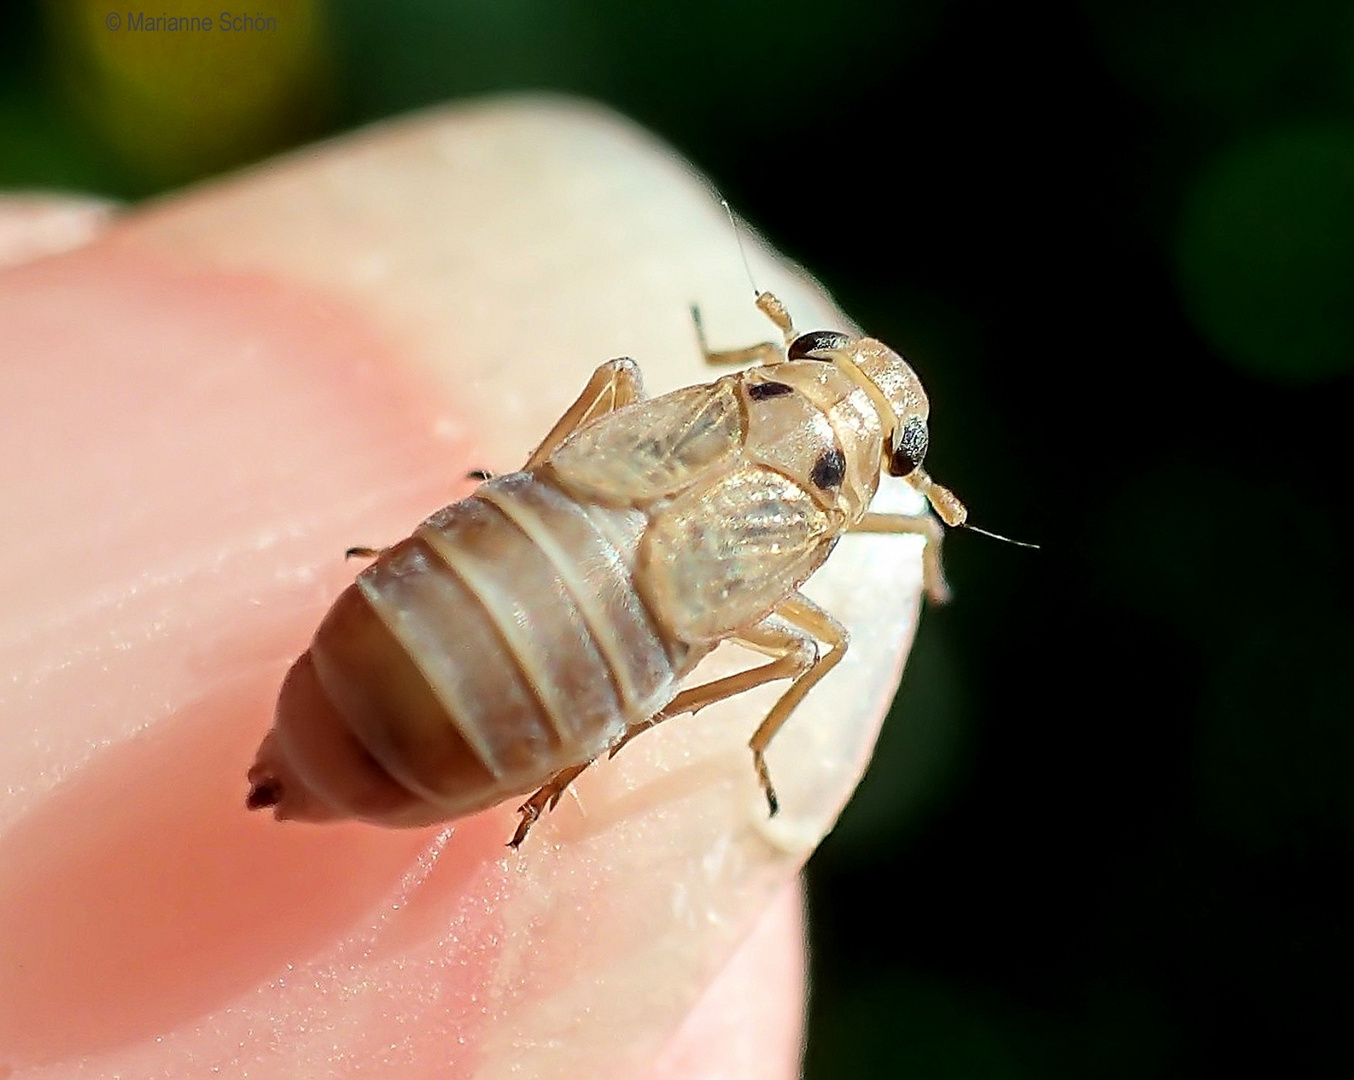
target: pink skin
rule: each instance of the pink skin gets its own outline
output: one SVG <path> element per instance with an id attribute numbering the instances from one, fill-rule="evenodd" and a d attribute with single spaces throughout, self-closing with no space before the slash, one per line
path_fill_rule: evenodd
<path id="1" fill-rule="evenodd" d="M 788 813 L 767 824 L 743 744 L 769 698 L 755 695 L 656 731 L 590 774 L 514 855 L 510 805 L 443 828 L 396 831 L 355 824 L 289 825 L 243 810 L 244 773 L 269 722 L 279 680 L 353 570 L 344 547 L 393 541 L 434 508 L 468 493 L 470 468 L 513 469 L 601 360 L 633 353 L 653 390 L 704 380 L 685 309 L 697 299 L 724 346 L 765 338 L 720 214 L 679 163 L 620 121 L 577 106 L 528 101 L 481 106 L 390 125 L 126 215 L 100 233 L 101 207 L 65 201 L 0 202 L 0 379 L 0 488 L 6 508 L 0 606 L 0 846 L 0 1078 L 367 1075 L 416 1077 L 796 1075 L 804 989 L 797 870 L 839 810 L 864 765 L 915 618 L 919 574 L 913 546 L 866 538 L 833 585 L 856 636 L 849 674 L 770 758 Z M 805 324 L 844 325 L 812 288 L 754 250 L 757 273 Z"/>

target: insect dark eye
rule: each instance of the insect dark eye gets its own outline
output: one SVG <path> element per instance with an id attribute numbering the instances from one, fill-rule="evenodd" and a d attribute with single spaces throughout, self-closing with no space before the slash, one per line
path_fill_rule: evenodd
<path id="1" fill-rule="evenodd" d="M 806 359 L 821 360 L 825 358 L 810 355 L 812 352 L 837 349 L 847 345 L 851 339 L 845 334 L 829 331 L 814 331 L 799 336 L 788 348 L 788 359 L 792 361 Z"/>
<path id="2" fill-rule="evenodd" d="M 929 440 L 928 431 L 924 421 L 914 416 L 905 425 L 896 443 L 891 455 L 889 469 L 890 474 L 896 476 L 907 476 L 920 465 L 926 454 Z"/>

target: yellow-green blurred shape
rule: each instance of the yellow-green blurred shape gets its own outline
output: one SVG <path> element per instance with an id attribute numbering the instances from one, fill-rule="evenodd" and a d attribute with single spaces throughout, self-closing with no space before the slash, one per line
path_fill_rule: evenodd
<path id="1" fill-rule="evenodd" d="M 254 159 L 316 132 L 327 108 L 330 66 L 320 4 L 309 0 L 267 0 L 267 4 L 235 7 L 229 0 L 177 0 L 172 6 L 121 0 L 48 0 L 46 6 L 56 74 L 95 133 L 150 185 L 168 185 Z"/>
<path id="2" fill-rule="evenodd" d="M 1219 156 L 1205 171 L 1187 198 L 1177 245 L 1178 272 L 1186 308 L 1196 326 L 1224 356 L 1253 373 L 1292 382 L 1313 382 L 1354 369 L 1354 128 L 1331 124 L 1310 124 L 1246 141 Z"/>

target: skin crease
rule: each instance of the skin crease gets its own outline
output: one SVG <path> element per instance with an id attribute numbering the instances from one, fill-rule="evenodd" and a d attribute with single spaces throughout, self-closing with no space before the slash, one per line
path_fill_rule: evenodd
<path id="1" fill-rule="evenodd" d="M 805 979 L 797 870 L 838 813 L 865 764 L 915 623 L 920 576 L 916 538 L 847 537 L 813 593 L 853 628 L 852 652 L 774 744 L 769 760 L 786 810 L 768 823 L 744 745 L 776 687 L 670 723 L 593 770 L 513 855 L 511 805 L 441 828 L 399 832 L 352 824 L 297 827 L 243 811 L 244 772 L 265 729 L 280 678 L 355 567 L 340 558 L 345 546 L 396 540 L 430 511 L 469 492 L 468 469 L 514 469 L 603 359 L 635 355 L 652 393 L 711 378 L 698 355 L 686 308 L 699 301 L 716 348 L 766 340 L 726 223 L 706 191 L 667 151 L 614 116 L 574 103 L 519 98 L 389 123 L 124 215 L 99 234 L 100 208 L 53 202 L 50 213 L 84 215 L 88 245 L 45 220 L 42 199 L 0 206 L 0 234 L 19 255 L 0 277 L 0 486 L 8 506 L 0 587 L 0 670 L 16 674 L 0 698 L 0 1076 L 44 1078 L 134 1076 L 664 1077 L 797 1075 Z M 801 326 L 851 327 L 810 284 L 753 247 L 754 273 L 784 299 Z M 712 657 L 709 675 L 747 663 L 733 655 Z"/>

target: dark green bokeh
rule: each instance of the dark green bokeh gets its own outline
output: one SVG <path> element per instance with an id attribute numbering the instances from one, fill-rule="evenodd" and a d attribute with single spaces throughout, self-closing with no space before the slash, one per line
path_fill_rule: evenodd
<path id="1" fill-rule="evenodd" d="M 806 1064 L 809 1076 L 848 1076 L 858 1080 L 888 1080 L 915 1077 L 930 1080 L 1034 1080 L 1047 1075 L 1060 1050 L 1037 1016 L 1021 1015 L 1008 999 L 984 999 L 983 995 L 913 976 L 895 976 L 878 980 L 862 980 L 841 997 L 837 1022 L 809 1045 Z"/>
<path id="2" fill-rule="evenodd" d="M 47 187 L 120 193 L 127 185 L 112 165 L 88 146 L 86 134 L 53 92 L 44 67 L 41 22 L 35 5 L 19 4 L 5 11 L 5 32 L 0 34 L 0 187 Z"/>
<path id="3" fill-rule="evenodd" d="M 434 0 L 403 0 L 377 5 L 355 0 L 337 0 L 331 5 L 345 41 L 351 108 L 357 117 L 377 116 L 459 94 L 540 86 L 600 96 L 644 120 L 687 133 L 762 121 L 774 132 L 790 123 L 789 110 L 827 111 L 880 81 L 925 37 L 942 0 L 892 5 L 866 0 L 840 0 L 832 4 L 795 0 L 775 5 L 696 0 L 681 3 L 634 4 L 619 0 L 507 0 L 450 4 Z"/>
<path id="4" fill-rule="evenodd" d="M 1259 375 L 1305 381 L 1347 372 L 1354 366 L 1354 125 L 1308 124 L 1240 144 L 1213 161 L 1186 199 L 1178 250 L 1183 293 L 1191 316 L 1223 355 Z"/>
<path id="5" fill-rule="evenodd" d="M 893 722 L 858 800 L 810 865 L 814 981 L 807 1076 L 814 1080 L 907 1076 L 1205 1077 L 1243 1071 L 1345 1078 L 1353 1073 L 1354 749 L 1348 452 L 1354 191 L 1349 175 L 1354 109 L 1354 6 L 1340 0 L 1155 0 L 1007 6 L 990 0 L 817 3 L 397 2 L 331 4 L 336 53 L 337 122 L 351 123 L 450 96 L 507 88 L 549 88 L 594 94 L 676 143 L 777 244 L 817 272 L 859 321 L 912 355 L 932 398 L 930 471 L 967 499 L 977 524 L 1045 545 L 1037 555 L 961 533 L 946 541 L 956 603 L 926 616 Z M 21 9 L 0 42 L 0 183 L 143 191 L 91 145 L 44 75 L 37 19 Z"/>
<path id="6" fill-rule="evenodd" d="M 1145 474 L 1122 491 L 1106 520 L 1106 564 L 1137 609 L 1195 656 L 1199 675 L 1192 786 L 1199 823 L 1230 846 L 1273 857 L 1305 837 L 1354 847 L 1354 786 L 1349 783 L 1348 765 L 1354 758 L 1354 628 L 1343 596 L 1349 581 L 1339 569 L 1345 544 L 1328 515 L 1318 510 L 1323 494 L 1298 480 L 1258 480 L 1179 461 L 1169 469 Z M 1168 531 L 1142 513 L 1145 505 L 1173 525 Z"/>
<path id="7" fill-rule="evenodd" d="M 941 811 L 960 780 L 959 770 L 967 755 L 968 718 L 962 683 L 943 630 L 936 628 L 919 637 L 908 659 L 909 675 L 895 701 L 876 745 L 872 766 L 853 797 L 850 807 L 837 826 L 833 842 L 844 852 L 854 849 L 851 858 L 863 858 L 901 843 L 909 831 L 923 827 L 931 816 Z"/>
<path id="8" fill-rule="evenodd" d="M 1293 0 L 1287 3 L 1258 0 L 1082 0 L 1109 68 L 1134 92 L 1142 94 L 1166 111 L 1185 110 L 1204 121 L 1245 124 L 1291 99 L 1308 95 L 1319 97 L 1340 85 L 1346 55 L 1341 33 L 1349 7 L 1338 0 Z"/>

